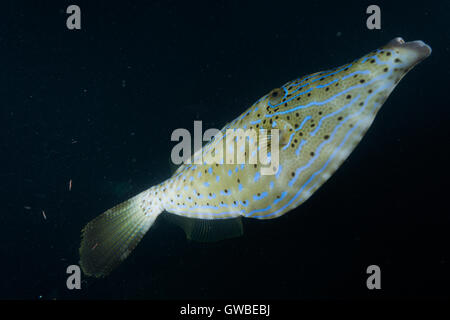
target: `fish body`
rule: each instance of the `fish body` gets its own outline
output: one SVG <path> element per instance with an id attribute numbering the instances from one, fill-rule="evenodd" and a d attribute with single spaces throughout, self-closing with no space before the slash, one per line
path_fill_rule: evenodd
<path id="1" fill-rule="evenodd" d="M 352 62 L 336 68 L 311 74 L 289 82 L 263 96 L 242 114 L 227 125 L 207 144 L 175 172 L 171 178 L 145 191 L 133 198 L 111 209 L 89 223 L 83 230 L 83 238 L 80 250 L 81 264 L 86 274 L 97 276 L 105 276 L 131 252 L 161 212 L 166 211 L 184 219 L 180 224 L 191 239 L 202 234 L 204 239 L 220 239 L 242 233 L 239 218 L 274 219 L 297 207 L 309 198 L 338 168 L 356 146 L 370 126 L 380 108 L 402 77 L 415 65 L 431 53 L 431 48 L 421 41 L 405 42 L 400 38 L 395 38 L 386 45 Z M 237 139 L 226 139 L 229 135 L 238 130 L 250 130 L 273 133 L 266 136 L 249 136 L 239 150 L 245 154 L 245 162 L 236 162 L 234 155 L 238 150 Z M 270 145 L 277 145 L 277 162 L 267 164 L 273 167 L 272 174 L 262 174 L 264 165 L 256 161 L 259 149 L 265 149 L 273 160 L 275 154 Z M 226 155 L 218 161 L 213 161 L 220 150 Z M 213 232 L 218 234 L 225 229 L 229 229 L 229 233 L 214 237 Z M 215 221 L 214 226 L 205 221 Z M 228 160 L 229 150 L 233 155 Z"/>

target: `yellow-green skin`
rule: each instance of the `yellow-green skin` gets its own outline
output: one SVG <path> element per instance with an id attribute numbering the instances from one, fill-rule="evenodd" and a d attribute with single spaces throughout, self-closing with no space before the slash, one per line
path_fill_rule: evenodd
<path id="1" fill-rule="evenodd" d="M 227 129 L 239 128 L 246 129 L 280 129 L 280 167 L 276 175 L 258 175 L 261 165 L 245 164 L 204 164 L 196 165 L 184 163 L 170 179 L 148 190 L 142 199 L 142 206 L 145 210 L 166 211 L 187 217 L 207 219 L 227 218 L 240 216 L 264 219 L 275 218 L 298 206 L 307 199 L 329 178 L 348 156 L 367 131 L 379 109 L 401 78 L 416 64 L 432 52 L 429 47 L 420 41 L 406 43 L 397 37 L 385 46 L 341 67 L 309 75 L 290 82 L 264 96 L 239 117 L 222 129 L 222 134 Z M 201 150 L 204 159 L 211 157 L 212 145 L 217 141 L 212 141 Z"/>

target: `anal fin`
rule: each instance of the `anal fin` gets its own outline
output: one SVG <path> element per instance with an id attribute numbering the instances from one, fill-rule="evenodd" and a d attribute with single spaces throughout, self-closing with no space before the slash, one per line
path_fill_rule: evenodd
<path id="1" fill-rule="evenodd" d="M 182 228 L 184 230 L 187 239 L 199 242 L 214 242 L 237 237 L 243 235 L 243 226 L 241 217 L 225 219 L 201 219 L 189 218 L 173 214 L 168 214 L 164 216 L 170 221 Z"/>

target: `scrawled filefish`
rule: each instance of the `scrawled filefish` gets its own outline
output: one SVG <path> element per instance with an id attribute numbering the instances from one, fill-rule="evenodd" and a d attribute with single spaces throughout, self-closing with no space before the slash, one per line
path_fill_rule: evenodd
<path id="1" fill-rule="evenodd" d="M 213 241 L 241 235 L 243 231 L 241 218 L 272 219 L 280 216 L 300 205 L 314 193 L 336 170 L 348 156 L 367 131 L 379 109 L 401 78 L 414 66 L 431 54 L 431 48 L 421 41 L 406 42 L 400 38 L 395 38 L 386 45 L 352 62 L 337 68 L 308 75 L 290 82 L 266 94 L 241 115 L 226 126 L 207 144 L 181 165 L 171 178 L 110 209 L 87 224 L 82 231 L 82 238 L 80 250 L 80 264 L 86 274 L 98 277 L 105 276 L 128 256 L 163 211 L 183 228 L 188 238 L 201 241 Z M 223 144 L 222 152 L 235 147 L 236 139 L 226 140 L 226 134 L 235 129 L 267 131 L 266 138 L 246 139 L 243 150 L 248 162 L 238 163 L 223 161 L 209 162 Z M 267 149 L 274 144 L 278 145 L 278 163 L 274 165 L 272 174 L 261 174 L 262 164 L 249 161 L 256 157 L 250 146 L 264 141 L 269 160 L 275 156 Z M 192 161 L 201 156 L 201 162 Z"/>

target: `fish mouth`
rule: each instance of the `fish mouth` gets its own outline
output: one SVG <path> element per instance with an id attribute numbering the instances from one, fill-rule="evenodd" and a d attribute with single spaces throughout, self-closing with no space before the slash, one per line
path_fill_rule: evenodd
<path id="1" fill-rule="evenodd" d="M 397 49 L 401 55 L 405 55 L 411 60 L 411 64 L 414 65 L 418 63 L 426 58 L 430 55 L 432 51 L 431 47 L 426 44 L 420 40 L 405 42 L 403 38 L 399 37 L 395 37 L 384 47 L 392 49 Z"/>

